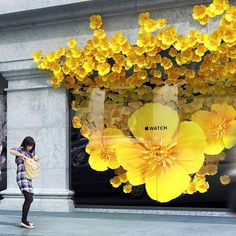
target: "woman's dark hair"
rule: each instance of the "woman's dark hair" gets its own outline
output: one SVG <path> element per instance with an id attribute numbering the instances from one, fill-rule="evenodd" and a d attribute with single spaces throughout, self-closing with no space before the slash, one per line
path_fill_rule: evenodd
<path id="1" fill-rule="evenodd" d="M 29 151 L 34 154 L 35 154 L 35 147 L 36 145 L 34 139 L 30 136 L 26 136 L 28 137 L 25 137 L 21 145 L 21 147 L 22 147 L 26 150 L 28 149 L 25 147 L 29 146 L 33 146 L 31 150 Z"/>

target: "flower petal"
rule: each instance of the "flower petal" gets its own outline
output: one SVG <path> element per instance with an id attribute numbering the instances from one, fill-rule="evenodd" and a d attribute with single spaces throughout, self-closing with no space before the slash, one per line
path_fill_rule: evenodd
<path id="1" fill-rule="evenodd" d="M 205 154 L 214 155 L 219 154 L 224 148 L 224 144 L 222 139 L 223 138 L 219 139 L 214 135 L 213 136 L 211 131 L 212 129 L 212 124 L 217 123 L 219 118 L 219 113 L 218 116 L 213 112 L 203 111 L 197 111 L 196 113 L 192 115 L 192 120 L 201 126 L 206 136 L 206 144 L 207 144 L 204 152 Z M 214 110 L 220 111 L 218 108 L 217 104 L 216 104 L 212 106 Z"/>
<path id="2" fill-rule="evenodd" d="M 206 139 L 203 131 L 199 125 L 197 123 L 193 122 L 181 122 L 180 127 L 177 134 L 177 160 L 180 165 L 185 169 L 188 174 L 196 173 L 201 167 L 203 165 L 204 159 L 204 150 L 206 146 Z"/>
<path id="3" fill-rule="evenodd" d="M 100 156 L 98 154 L 94 153 L 92 153 L 89 158 L 89 164 L 91 167 L 93 169 L 97 171 L 104 171 L 108 169 L 108 165 L 107 161 L 103 160 L 105 159 L 100 158 Z"/>
<path id="4" fill-rule="evenodd" d="M 123 139 L 124 135 L 122 131 L 120 129 L 114 128 L 108 128 L 104 129 L 103 135 L 103 139 L 104 143 L 111 145 L 112 144 L 117 144 L 119 142 L 123 143 L 124 142 Z"/>
<path id="5" fill-rule="evenodd" d="M 127 178 L 130 183 L 135 186 L 137 186 L 141 184 L 144 184 L 145 180 L 144 182 L 144 176 L 142 170 L 143 169 L 131 169 L 133 170 L 128 170 L 126 173 Z"/>
<path id="6" fill-rule="evenodd" d="M 108 167 L 112 169 L 116 169 L 120 167 L 120 165 L 117 160 L 117 158 L 114 152 L 114 155 L 111 157 L 110 157 L 108 165 Z"/>
<path id="7" fill-rule="evenodd" d="M 172 165 L 167 168 L 160 169 L 160 171 L 157 175 L 153 175 L 153 176 L 145 179 L 145 183 L 146 183 L 145 187 L 148 194 L 153 200 L 156 200 L 160 202 L 167 202 L 181 195 L 187 188 L 190 182 L 190 177 L 182 167 L 178 165 Z"/>
<path id="8" fill-rule="evenodd" d="M 196 112 L 192 115 L 191 120 L 195 122 L 200 125 L 200 126 L 204 131 L 204 132 L 206 136 L 210 135 L 208 133 L 209 128 L 211 125 L 213 120 L 215 120 L 215 114 L 207 111 L 198 111 Z"/>
<path id="9" fill-rule="evenodd" d="M 162 105 L 158 103 L 147 103 L 142 107 L 134 112 L 128 121 L 128 125 L 131 131 L 137 139 L 143 142 L 148 141 L 153 141 L 157 143 L 161 140 L 168 144 L 178 128 L 179 120 L 178 112 L 167 106 Z"/>
<path id="10" fill-rule="evenodd" d="M 116 151 L 117 159 L 119 163 L 123 168 L 127 170 L 131 168 L 133 169 L 140 168 L 140 167 L 145 165 L 146 163 L 146 161 L 143 157 L 143 151 L 145 151 L 145 148 L 139 144 L 135 143 L 129 139 L 127 138 L 123 138 L 124 142 L 123 144 L 119 144 L 115 146 Z"/>
<path id="11" fill-rule="evenodd" d="M 148 169 L 147 162 L 147 160 L 143 158 L 144 156 L 143 152 L 146 151 L 145 147 L 139 144 L 140 143 L 135 143 L 132 139 L 125 137 L 123 139 L 123 144 L 119 143 L 119 144 L 115 146 L 118 163 L 125 169 L 128 170 L 126 174 L 129 181 L 132 185 L 139 185 L 144 183 L 144 177 L 145 173 Z"/>
<path id="12" fill-rule="evenodd" d="M 231 121 L 228 125 L 226 134 L 223 137 L 223 141 L 226 148 L 230 148 L 234 146 L 236 143 L 236 120 L 232 120 L 234 121 Z"/>
<path id="13" fill-rule="evenodd" d="M 210 155 L 216 155 L 222 152 L 225 146 L 224 145 L 223 139 L 222 138 L 218 140 L 217 140 L 213 138 L 208 138 L 207 141 L 207 143 L 204 153 Z"/>
<path id="14" fill-rule="evenodd" d="M 214 104 L 213 106 L 212 104 L 211 111 L 212 111 L 216 112 L 218 115 L 220 117 L 227 120 L 227 121 L 231 121 L 235 119 L 236 113 L 235 109 L 231 106 L 226 104 Z"/>

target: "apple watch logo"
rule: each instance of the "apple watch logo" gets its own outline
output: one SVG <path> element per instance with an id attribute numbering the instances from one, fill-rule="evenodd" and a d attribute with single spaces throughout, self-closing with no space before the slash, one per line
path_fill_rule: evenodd
<path id="1" fill-rule="evenodd" d="M 162 131 L 167 130 L 167 126 L 146 126 L 144 127 L 145 131 L 147 131 L 151 130 L 152 131 L 157 130 L 161 130 Z"/>

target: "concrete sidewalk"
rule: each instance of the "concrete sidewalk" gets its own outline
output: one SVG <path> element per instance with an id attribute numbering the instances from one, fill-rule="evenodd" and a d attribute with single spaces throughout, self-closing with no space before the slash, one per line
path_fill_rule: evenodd
<path id="1" fill-rule="evenodd" d="M 20 228 L 18 224 L 21 212 L 17 211 L 0 211 L 0 235 L 6 235 L 11 236 L 16 235 L 39 236 L 37 235 L 49 236 L 53 235 L 64 236 L 91 236 L 126 236 L 155 236 L 206 236 L 231 236 L 236 235 L 236 218 L 231 217 L 203 216 L 169 215 L 143 214 L 106 213 L 73 212 L 69 213 L 55 213 L 35 212 L 29 213 L 29 220 L 35 223 L 35 229 L 31 229 L 31 230 Z"/>

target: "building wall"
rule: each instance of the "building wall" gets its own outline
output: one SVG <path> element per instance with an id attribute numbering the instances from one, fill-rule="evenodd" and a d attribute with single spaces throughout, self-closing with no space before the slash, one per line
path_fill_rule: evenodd
<path id="1" fill-rule="evenodd" d="M 0 14 L 4 14 L 13 13 L 19 12 L 32 10 L 45 8 L 48 7 L 53 7 L 63 5 L 80 2 L 87 2 L 92 0 L 40 0 L 36 1 L 24 0 L 12 0 L 10 1 L 4 1 L 1 3 Z"/>

